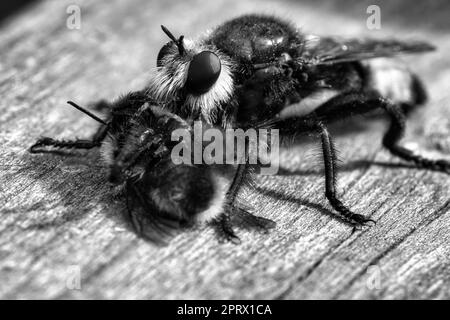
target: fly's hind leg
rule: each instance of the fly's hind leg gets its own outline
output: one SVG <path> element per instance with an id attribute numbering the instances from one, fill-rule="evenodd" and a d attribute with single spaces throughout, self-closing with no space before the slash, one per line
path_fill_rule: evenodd
<path id="1" fill-rule="evenodd" d="M 406 115 L 404 109 L 409 110 L 413 107 L 405 107 L 400 104 L 393 103 L 390 99 L 386 99 L 373 92 L 363 92 L 361 93 L 349 93 L 332 99 L 317 110 L 313 116 L 327 123 L 334 121 L 332 120 L 344 118 L 366 113 L 376 109 L 381 109 L 385 111 L 391 120 L 390 126 L 383 138 L 383 146 L 389 150 L 394 155 L 400 158 L 414 163 L 419 167 L 432 170 L 450 173 L 450 162 L 445 160 L 432 160 L 419 155 L 404 147 L 399 145 L 399 143 L 404 134 L 406 126 Z"/>
<path id="2" fill-rule="evenodd" d="M 34 144 L 29 149 L 30 153 L 50 153 L 55 151 L 49 150 L 45 148 L 49 147 L 56 148 L 56 150 L 65 149 L 91 149 L 97 147 L 99 147 L 106 136 L 108 132 L 108 126 L 102 124 L 101 126 L 93 137 L 92 139 L 61 140 L 57 140 L 49 137 L 42 137 Z"/>
<path id="3" fill-rule="evenodd" d="M 404 133 L 406 124 L 406 116 L 401 106 L 393 103 L 374 92 L 350 92 L 336 97 L 321 106 L 309 117 L 280 120 L 275 123 L 284 136 L 292 135 L 315 128 L 320 134 L 325 167 L 326 192 L 326 196 L 333 208 L 337 211 L 347 220 L 354 225 L 360 225 L 372 221 L 361 215 L 352 212 L 336 197 L 336 153 L 329 133 L 325 125 L 337 120 L 364 114 L 379 109 L 385 110 L 390 117 L 391 123 L 389 128 L 383 139 L 383 145 L 393 154 L 405 160 L 415 163 L 417 166 L 438 171 L 450 172 L 450 162 L 443 160 L 432 160 L 416 154 L 410 150 L 399 145 L 399 142 Z"/>
<path id="4" fill-rule="evenodd" d="M 316 126 L 321 139 L 322 150 L 324 162 L 325 176 L 325 194 L 332 207 L 347 221 L 351 224 L 356 227 L 367 224 L 369 222 L 375 222 L 372 220 L 367 218 L 362 215 L 354 213 L 343 204 L 338 198 L 336 194 L 337 168 L 336 164 L 337 160 L 335 148 L 332 139 L 328 130 L 324 124 L 319 121 Z"/>
<path id="5" fill-rule="evenodd" d="M 398 144 L 404 134 L 406 126 L 406 117 L 402 108 L 398 105 L 387 102 L 384 102 L 383 108 L 389 116 L 391 121 L 390 126 L 383 138 L 383 146 L 389 150 L 394 155 L 404 160 L 412 162 L 417 166 L 422 168 L 450 173 L 450 162 L 445 160 L 437 160 L 429 159 L 417 154 L 410 150 Z"/>

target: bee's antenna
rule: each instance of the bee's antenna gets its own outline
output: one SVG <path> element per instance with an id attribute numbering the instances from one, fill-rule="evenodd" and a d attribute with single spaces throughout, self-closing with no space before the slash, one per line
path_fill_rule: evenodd
<path id="1" fill-rule="evenodd" d="M 161 27 L 164 33 L 177 45 L 180 55 L 183 55 L 185 52 L 184 43 L 183 45 L 184 36 L 182 35 L 178 38 L 180 39 L 176 39 L 170 31 L 163 25 L 161 25 Z"/>
<path id="2" fill-rule="evenodd" d="M 103 125 L 108 125 L 105 121 L 101 119 L 87 110 L 83 108 L 71 101 L 67 101 L 68 104 L 74 107 L 80 111 L 84 113 L 93 119 L 100 123 L 105 124 Z"/>

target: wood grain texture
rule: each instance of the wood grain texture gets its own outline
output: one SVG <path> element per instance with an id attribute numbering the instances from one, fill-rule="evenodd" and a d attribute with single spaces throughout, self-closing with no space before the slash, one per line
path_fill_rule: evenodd
<path id="1" fill-rule="evenodd" d="M 110 98 L 143 86 L 160 47 L 166 40 L 158 25 L 165 24 L 176 33 L 195 34 L 238 14 L 252 12 L 275 13 L 290 19 L 307 31 L 322 34 L 411 37 L 426 39 L 439 46 L 439 52 L 407 59 L 428 84 L 431 101 L 411 117 L 405 144 L 427 155 L 450 158 L 449 58 L 450 46 L 448 15 L 450 7 L 444 1 L 416 4 L 411 9 L 406 2 L 382 2 L 382 30 L 370 31 L 366 28 L 367 2 L 327 2 L 209 1 L 183 1 L 166 4 L 162 1 L 77 1 L 81 8 L 82 22 L 80 31 L 66 28 L 66 7 L 74 1 L 41 1 L 0 28 L 0 198 L 0 298 L 171 298 L 212 299 L 228 298 L 357 299 L 450 298 L 450 182 L 447 174 L 414 169 L 391 156 L 379 145 L 386 125 L 381 121 L 357 120 L 333 128 L 342 161 L 339 183 L 340 198 L 353 209 L 376 220 L 376 226 L 352 234 L 351 228 L 335 219 L 324 197 L 322 168 L 316 160 L 317 146 L 314 141 L 302 141 L 282 151 L 282 168 L 277 176 L 257 177 L 258 187 L 242 194 L 258 214 L 276 221 L 278 226 L 269 235 L 239 230 L 242 245 L 219 244 L 211 227 L 197 227 L 178 236 L 165 248 L 156 247 L 136 237 L 123 217 L 125 205 L 113 196 L 97 151 L 90 152 L 87 157 L 29 155 L 26 150 L 41 134 L 54 137 L 86 137 L 94 132 L 96 123 L 64 104 L 69 98 L 83 105 L 102 98 Z M 72 291 L 68 284 L 77 268 L 81 273 L 81 289 Z"/>

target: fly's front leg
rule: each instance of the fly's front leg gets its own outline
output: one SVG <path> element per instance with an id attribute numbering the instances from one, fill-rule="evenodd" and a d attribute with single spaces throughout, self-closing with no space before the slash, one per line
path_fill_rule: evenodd
<path id="1" fill-rule="evenodd" d="M 108 126 L 102 125 L 95 134 L 92 139 L 61 140 L 57 140 L 49 137 L 42 137 L 34 144 L 29 149 L 30 153 L 51 153 L 53 150 L 47 150 L 46 147 L 52 147 L 58 149 L 72 149 L 70 148 L 79 149 L 91 149 L 95 147 L 99 147 L 106 136 L 108 132 Z"/>
<path id="2" fill-rule="evenodd" d="M 369 222 L 375 222 L 372 220 L 367 218 L 362 215 L 354 213 L 345 206 L 337 197 L 336 192 L 337 170 L 337 166 L 336 164 L 337 160 L 335 148 L 329 132 L 322 122 L 317 123 L 317 127 L 321 140 L 324 163 L 325 175 L 325 194 L 331 205 L 337 212 L 341 214 L 344 219 L 356 227 L 359 226 L 364 225 Z"/>
<path id="3" fill-rule="evenodd" d="M 235 244 L 239 244 L 240 240 L 234 231 L 232 224 L 237 223 L 240 227 L 248 229 L 255 229 L 261 231 L 266 232 L 270 229 L 275 227 L 276 223 L 272 220 L 253 215 L 248 209 L 248 207 L 238 203 L 237 199 L 238 193 L 245 181 L 249 179 L 249 150 L 246 145 L 244 159 L 244 163 L 239 163 L 232 182 L 226 194 L 224 209 L 223 213 L 219 217 L 214 223 L 218 228 L 218 232 L 222 238 Z"/>
<path id="4" fill-rule="evenodd" d="M 234 209 L 237 196 L 240 189 L 247 173 L 247 165 L 248 157 L 246 153 L 244 163 L 238 165 L 238 166 L 231 184 L 227 192 L 224 206 L 222 214 L 219 217 L 214 223 L 218 228 L 219 235 L 227 241 L 229 241 L 235 244 L 240 244 L 240 239 L 233 230 L 231 220 Z"/>
<path id="5" fill-rule="evenodd" d="M 406 126 L 406 117 L 404 111 L 400 106 L 387 102 L 382 106 L 389 116 L 391 121 L 390 126 L 383 139 L 383 146 L 387 148 L 392 154 L 402 159 L 413 162 L 419 167 L 442 172 L 450 173 L 450 162 L 445 160 L 438 160 L 428 159 L 420 155 L 415 154 L 414 152 L 398 144 L 404 134 Z"/>

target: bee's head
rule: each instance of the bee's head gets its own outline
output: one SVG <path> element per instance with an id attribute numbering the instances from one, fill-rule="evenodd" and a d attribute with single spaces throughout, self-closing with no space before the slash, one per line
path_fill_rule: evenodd
<path id="1" fill-rule="evenodd" d="M 122 138 L 114 140 L 114 144 L 103 150 L 104 157 L 110 165 L 110 182 L 118 184 L 131 177 L 138 178 L 142 176 L 148 166 L 158 162 L 161 159 L 170 156 L 170 151 L 172 144 L 177 143 L 172 141 L 172 132 L 178 129 L 189 130 L 190 127 L 187 122 L 176 115 L 156 105 L 151 105 L 145 102 L 136 112 L 130 122 L 130 128 L 121 132 Z"/>
<path id="2" fill-rule="evenodd" d="M 209 114 L 214 112 L 215 108 L 228 101 L 233 93 L 233 83 L 231 65 L 230 59 L 215 48 L 200 41 L 194 41 L 188 40 L 181 36 L 177 39 L 162 25 L 163 31 L 168 35 L 171 40 L 161 48 L 157 57 L 157 68 L 155 73 L 149 84 L 149 91 L 152 96 L 158 100 L 164 101 L 171 100 L 181 100 L 184 107 L 190 108 L 190 110 L 200 110 L 209 119 Z"/>

